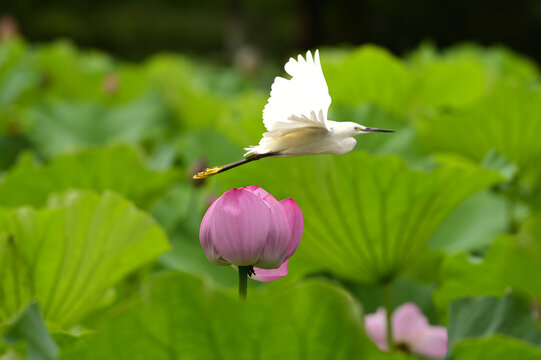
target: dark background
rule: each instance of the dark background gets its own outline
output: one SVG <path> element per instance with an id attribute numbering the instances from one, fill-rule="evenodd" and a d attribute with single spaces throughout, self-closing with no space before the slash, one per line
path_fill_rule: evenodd
<path id="1" fill-rule="evenodd" d="M 43 42 L 60 38 L 72 38 L 79 46 L 103 49 L 125 59 L 140 59 L 159 51 L 178 51 L 227 63 L 239 49 L 248 47 L 267 57 L 279 59 L 304 49 L 327 45 L 357 45 L 368 42 L 384 46 L 397 54 L 403 54 L 419 45 L 423 41 L 431 41 L 440 48 L 462 41 L 475 41 L 484 45 L 501 44 L 541 61 L 541 47 L 538 34 L 541 34 L 541 0 L 486 0 L 482 1 L 464 0 L 370 0 L 358 1 L 346 0 L 324 1 L 297 0 L 293 1 L 277 0 L 186 0 L 182 1 L 166 0 L 9 0 L 9 4 L 0 7 L 1 15 L 12 15 L 17 21 L 21 33 L 31 42 Z"/>

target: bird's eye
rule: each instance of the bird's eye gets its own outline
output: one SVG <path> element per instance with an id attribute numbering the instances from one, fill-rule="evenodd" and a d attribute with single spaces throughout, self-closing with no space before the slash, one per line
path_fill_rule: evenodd
<path id="1" fill-rule="evenodd" d="M 361 131 L 362 130 L 361 127 L 355 126 L 354 129 L 356 131 Z"/>

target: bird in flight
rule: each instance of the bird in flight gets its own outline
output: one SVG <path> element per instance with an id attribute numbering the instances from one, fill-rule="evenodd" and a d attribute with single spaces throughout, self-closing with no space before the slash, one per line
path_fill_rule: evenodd
<path id="1" fill-rule="evenodd" d="M 355 135 L 379 132 L 394 132 L 394 131 L 368 127 L 352 122 L 338 122 L 328 119 L 327 115 L 331 100 L 326 82 L 321 67 L 318 49 L 313 56 L 309 50 L 306 55 L 306 59 L 299 55 L 297 59 L 291 58 L 285 65 L 285 71 L 291 75 L 291 79 L 276 77 L 272 85 L 269 99 L 263 111 L 263 123 L 267 130 L 263 135 L 258 145 L 246 148 L 245 158 L 230 164 L 206 169 L 193 176 L 194 179 L 202 179 L 259 159 L 267 157 L 288 157 L 321 154 L 332 154 L 341 155 L 351 151 L 356 144 Z"/>

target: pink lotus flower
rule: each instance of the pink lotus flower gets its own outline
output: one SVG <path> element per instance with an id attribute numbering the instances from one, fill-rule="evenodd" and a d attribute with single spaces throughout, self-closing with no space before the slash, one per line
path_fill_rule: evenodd
<path id="1" fill-rule="evenodd" d="M 288 270 L 287 259 L 296 251 L 301 239 L 303 227 L 303 219 L 301 210 L 294 200 L 289 198 L 279 202 L 270 194 L 255 184 L 244 188 L 228 190 L 210 206 L 203 218 L 200 229 L 200 241 L 207 257 L 213 263 L 220 265 L 253 266 L 255 274 L 252 278 L 256 280 L 265 282 L 275 280 L 286 275 Z"/>
<path id="2" fill-rule="evenodd" d="M 448 346 L 447 339 L 447 331 L 445 327 L 441 326 L 430 326 L 426 318 L 414 303 L 406 303 L 395 309 L 391 317 L 392 329 L 392 335 L 397 349 L 431 358 L 441 358 L 446 355 Z M 388 347 L 386 335 L 386 311 L 383 307 L 379 307 L 376 313 L 365 315 L 365 329 L 368 335 L 376 344 L 381 351 L 388 351 Z"/>

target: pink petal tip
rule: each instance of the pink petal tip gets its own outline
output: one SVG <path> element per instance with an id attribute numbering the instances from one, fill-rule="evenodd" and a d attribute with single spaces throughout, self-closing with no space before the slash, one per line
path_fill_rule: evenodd
<path id="1" fill-rule="evenodd" d="M 254 274 L 251 278 L 254 280 L 261 282 L 268 282 L 276 280 L 282 278 L 288 274 L 288 260 L 286 260 L 279 268 L 275 269 L 262 269 L 254 267 L 255 276 Z"/>

